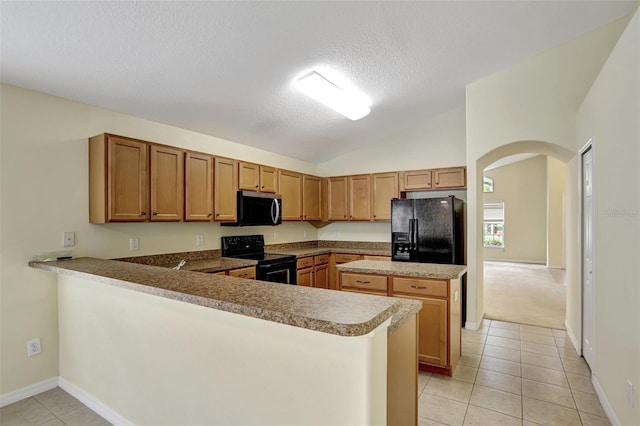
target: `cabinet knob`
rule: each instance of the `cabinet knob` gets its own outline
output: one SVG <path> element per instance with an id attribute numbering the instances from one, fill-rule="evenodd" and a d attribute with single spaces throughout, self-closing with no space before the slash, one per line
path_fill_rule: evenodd
<path id="1" fill-rule="evenodd" d="M 141 216 L 143 216 L 147 215 L 147 212 L 143 211 L 142 213 L 141 211 Z"/>
<path id="2" fill-rule="evenodd" d="M 346 218 L 348 216 L 344 215 L 343 218 Z"/>
<path id="3" fill-rule="evenodd" d="M 266 188 L 265 187 L 264 184 L 261 188 L 262 189 Z"/>
<path id="4" fill-rule="evenodd" d="M 151 213 L 154 215 L 152 216 L 156 216 L 159 214 L 156 212 Z"/>
<path id="5" fill-rule="evenodd" d="M 212 213 L 208 213 L 208 215 L 206 216 L 211 217 L 212 215 Z"/>
<path id="6" fill-rule="evenodd" d="M 216 213 L 216 217 L 219 217 L 221 215 L 218 213 Z"/>
<path id="7" fill-rule="evenodd" d="M 255 185 L 255 188 L 259 188 L 259 186 L 257 185 Z"/>

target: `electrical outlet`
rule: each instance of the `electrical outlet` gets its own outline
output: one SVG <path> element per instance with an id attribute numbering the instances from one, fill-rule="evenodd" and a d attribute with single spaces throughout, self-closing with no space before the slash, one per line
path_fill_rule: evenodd
<path id="1" fill-rule="evenodd" d="M 40 338 L 34 338 L 36 339 L 29 340 L 27 343 L 27 355 L 30 357 L 41 353 L 41 345 Z"/>
<path id="2" fill-rule="evenodd" d="M 63 232 L 63 246 L 66 247 L 73 247 L 75 244 L 75 234 L 74 232 L 66 231 L 67 232 Z"/>
<path id="3" fill-rule="evenodd" d="M 632 409 L 634 406 L 634 387 L 633 383 L 629 380 L 627 380 L 627 396 L 629 405 Z"/>
<path id="4" fill-rule="evenodd" d="M 197 234 L 196 238 L 196 242 L 197 246 L 203 246 L 204 244 L 204 236 L 200 234 Z"/>
<path id="5" fill-rule="evenodd" d="M 130 241 L 130 251 L 135 251 L 139 250 L 139 238 L 137 237 L 131 237 L 129 243 Z"/>

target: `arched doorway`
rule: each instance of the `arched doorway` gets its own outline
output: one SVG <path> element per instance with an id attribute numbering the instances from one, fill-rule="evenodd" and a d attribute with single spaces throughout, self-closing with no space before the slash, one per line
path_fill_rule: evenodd
<path id="1" fill-rule="evenodd" d="M 549 156 L 557 159 L 566 164 L 577 154 L 562 146 L 542 141 L 518 141 L 501 146 L 487 153 L 476 160 L 475 169 L 475 182 L 474 189 L 476 196 L 473 203 L 476 211 L 474 217 L 475 226 L 470 226 L 470 232 L 476 233 L 471 240 L 473 246 L 469 248 L 475 251 L 475 256 L 470 256 L 470 267 L 475 269 L 475 300 L 477 312 L 481 315 L 484 311 L 484 277 L 483 230 L 483 217 L 482 213 L 483 205 L 483 170 L 491 164 L 502 158 L 518 154 L 537 154 Z M 572 262 L 567 262 L 567 275 L 572 266 Z"/>

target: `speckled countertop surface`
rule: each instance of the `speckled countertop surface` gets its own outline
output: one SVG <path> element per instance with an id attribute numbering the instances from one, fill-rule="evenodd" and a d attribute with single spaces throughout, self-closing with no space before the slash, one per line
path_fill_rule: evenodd
<path id="1" fill-rule="evenodd" d="M 177 271 L 167 268 L 142 264 L 91 258 L 79 258 L 71 260 L 54 262 L 29 262 L 31 267 L 89 280 L 206 307 L 332 334 L 344 336 L 355 336 L 367 334 L 392 316 L 392 331 L 398 328 L 409 316 L 418 312 L 422 304 L 416 301 L 410 306 L 400 299 L 264 282 L 183 270 Z"/>
<path id="2" fill-rule="evenodd" d="M 290 254 L 300 258 L 324 254 L 333 253 L 355 254 L 366 255 L 387 256 L 391 255 L 390 250 L 383 249 L 367 248 L 341 247 L 318 247 L 294 248 L 270 249 L 267 247 L 265 252 L 272 253 Z"/>
<path id="3" fill-rule="evenodd" d="M 384 275 L 389 275 L 420 278 L 445 279 L 453 279 L 458 278 L 466 272 L 466 265 L 460 265 L 438 264 L 424 263 L 402 262 L 384 262 L 376 261 L 360 260 L 344 264 L 336 265 L 337 270 L 344 272 Z"/>
<path id="4" fill-rule="evenodd" d="M 256 265 L 258 261 L 243 259 L 221 257 L 211 259 L 187 261 L 181 268 L 182 271 L 188 271 L 212 273 L 228 270 L 236 269 Z M 174 268 L 178 263 L 172 263 L 170 264 L 166 264 L 156 265 L 165 268 Z"/>

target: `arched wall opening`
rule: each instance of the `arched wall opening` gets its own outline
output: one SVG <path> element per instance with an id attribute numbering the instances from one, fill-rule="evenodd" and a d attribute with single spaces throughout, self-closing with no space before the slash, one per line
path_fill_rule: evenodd
<path id="1" fill-rule="evenodd" d="M 499 159 L 518 154 L 538 154 L 553 157 L 565 164 L 569 164 L 576 155 L 576 153 L 560 145 L 543 141 L 528 140 L 509 143 L 496 148 L 479 157 L 475 162 L 475 179 L 469 179 L 474 184 L 467 188 L 475 193 L 475 197 L 470 197 L 471 205 L 467 208 L 475 210 L 474 214 L 469 215 L 469 219 L 474 220 L 475 226 L 469 228 L 475 235 L 468 235 L 469 248 L 475 252 L 475 256 L 469 256 L 469 269 L 475 279 L 475 285 L 469 281 L 467 304 L 467 312 L 476 312 L 476 317 L 467 318 L 467 324 L 471 328 L 475 328 L 479 325 L 484 314 L 484 268 L 483 235 L 483 177 L 484 169 Z M 567 192 L 576 192 L 578 188 L 570 188 L 576 184 L 570 177 L 573 168 L 567 167 Z M 576 217 L 578 213 L 572 205 L 566 212 L 566 218 Z M 569 269 L 573 268 L 574 262 L 567 261 L 566 265 L 567 271 L 567 277 L 576 274 Z M 568 250 L 567 256 L 575 255 L 574 251 Z M 571 282 L 567 278 L 567 285 Z"/>

